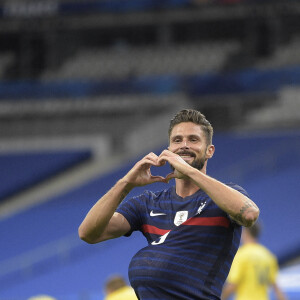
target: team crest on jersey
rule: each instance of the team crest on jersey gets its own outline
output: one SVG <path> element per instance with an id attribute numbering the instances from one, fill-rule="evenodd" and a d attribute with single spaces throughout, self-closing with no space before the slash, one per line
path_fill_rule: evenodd
<path id="1" fill-rule="evenodd" d="M 187 220 L 188 216 L 188 211 L 180 211 L 176 212 L 176 214 L 174 220 L 174 224 L 177 226 L 181 225 L 181 224 Z"/>

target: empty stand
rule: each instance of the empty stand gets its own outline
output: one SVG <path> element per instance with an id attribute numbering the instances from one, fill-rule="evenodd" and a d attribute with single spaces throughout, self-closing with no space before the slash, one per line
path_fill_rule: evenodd
<path id="1" fill-rule="evenodd" d="M 0 53 L 0 79 L 1 79 L 5 78 L 5 74 L 8 67 L 12 64 L 14 57 L 13 53 L 8 52 L 6 53 Z"/>
<path id="2" fill-rule="evenodd" d="M 0 201 L 22 191 L 22 190 L 27 189 L 34 185 L 71 167 L 89 158 L 91 154 L 90 150 L 82 151 L 69 150 L 61 151 L 55 150 L 57 151 L 29 152 L 25 153 L 23 152 L 15 153 L 11 152 L 7 153 L 0 153 L 0 164 L 1 168 L 0 179 L 1 183 L 0 188 Z"/>
<path id="3" fill-rule="evenodd" d="M 283 128 L 290 127 L 290 125 L 299 122 L 300 118 L 300 87 L 291 85 L 282 88 L 278 94 L 278 98 L 264 107 L 259 109 L 258 108 L 247 114 L 245 127 L 258 128 L 262 126 L 266 128 L 272 128 L 276 127 Z"/>
<path id="4" fill-rule="evenodd" d="M 200 73 L 214 72 L 220 70 L 230 54 L 237 51 L 240 45 L 235 41 L 216 42 L 218 41 L 195 44 L 174 45 L 166 46 L 151 46 L 135 47 L 123 45 L 114 47 L 107 49 L 93 49 L 78 52 L 75 56 L 71 57 L 56 71 L 48 71 L 41 77 L 45 80 L 58 79 L 91 79 L 112 78 L 116 79 L 121 78 L 127 78 L 145 76 L 153 76 L 167 74 L 175 74 L 182 75 Z"/>
<path id="5" fill-rule="evenodd" d="M 288 41 L 279 45 L 276 48 L 273 54 L 269 56 L 262 59 L 258 59 L 258 60 L 255 65 L 259 68 L 262 69 L 275 69 L 282 68 L 287 66 L 298 65 L 300 64 L 300 41 L 299 37 L 295 37 L 290 40 L 292 41 Z"/>

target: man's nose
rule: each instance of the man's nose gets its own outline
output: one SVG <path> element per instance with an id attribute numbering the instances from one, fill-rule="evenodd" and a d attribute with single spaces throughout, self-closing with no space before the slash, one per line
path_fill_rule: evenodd
<path id="1" fill-rule="evenodd" d="M 189 147 L 189 146 L 187 141 L 183 141 L 181 147 L 181 148 L 186 149 L 190 148 Z"/>

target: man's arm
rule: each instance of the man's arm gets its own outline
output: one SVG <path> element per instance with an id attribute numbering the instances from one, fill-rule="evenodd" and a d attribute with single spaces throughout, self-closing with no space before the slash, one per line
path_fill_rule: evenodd
<path id="1" fill-rule="evenodd" d="M 231 218 L 241 225 L 248 227 L 254 224 L 259 215 L 259 210 L 255 203 L 243 194 L 198 170 L 187 163 L 178 155 L 168 150 L 164 150 L 159 158 L 159 162 L 167 161 L 175 168 L 174 172 L 168 175 L 166 179 L 169 180 L 172 178 L 192 180 L 197 186 L 207 193 L 210 198 L 223 210 L 229 214 Z"/>
<path id="2" fill-rule="evenodd" d="M 78 230 L 79 237 L 83 240 L 89 243 L 97 243 L 109 239 L 115 238 L 123 235 L 130 230 L 130 226 L 127 220 L 121 214 L 115 213 L 117 207 L 130 191 L 131 187 L 124 180 L 120 180 L 100 199 L 96 203 L 90 210 L 81 224 Z"/>
<path id="3" fill-rule="evenodd" d="M 165 178 L 161 176 L 153 176 L 150 171 L 151 166 L 158 166 L 163 164 L 157 164 L 158 157 L 154 153 L 150 153 L 134 165 L 135 166 L 121 179 L 101 198 L 96 203 L 90 210 L 79 227 L 78 232 L 80 238 L 89 243 L 97 243 L 106 240 L 122 236 L 130 230 L 130 225 L 124 216 L 115 212 L 116 209 L 121 202 L 132 189 L 137 186 L 141 186 L 160 181 L 165 182 Z"/>
<path id="4" fill-rule="evenodd" d="M 274 290 L 277 300 L 287 300 L 286 296 L 284 294 L 280 288 L 277 283 L 274 283 L 272 286 Z"/>
<path id="5" fill-rule="evenodd" d="M 253 225 L 257 219 L 259 215 L 259 210 L 255 203 L 249 198 L 238 191 L 203 173 L 195 169 L 190 171 L 190 177 L 200 188 L 204 190 L 217 205 L 223 210 L 229 214 L 229 216 L 239 224 L 244 226 L 249 227 Z"/>

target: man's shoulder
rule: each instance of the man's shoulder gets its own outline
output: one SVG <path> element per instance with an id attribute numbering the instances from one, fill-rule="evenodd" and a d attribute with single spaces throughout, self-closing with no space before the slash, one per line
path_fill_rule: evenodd
<path id="1" fill-rule="evenodd" d="M 239 252 L 244 255 L 247 256 L 251 253 L 261 256 L 266 257 L 272 258 L 276 256 L 268 249 L 268 248 L 263 245 L 259 243 L 247 243 L 249 244 L 245 244 L 240 247 Z"/>
<path id="2" fill-rule="evenodd" d="M 247 244 L 240 246 L 236 254 L 235 260 L 240 262 L 245 261 L 247 261 L 249 257 L 249 254 L 253 254 L 253 247 L 250 245 Z"/>
<path id="3" fill-rule="evenodd" d="M 236 189 L 242 189 L 244 188 L 239 185 L 233 182 L 228 182 L 224 184 L 226 184 L 226 185 Z"/>
<path id="4" fill-rule="evenodd" d="M 259 250 L 262 254 L 270 260 L 273 261 L 277 261 L 277 258 L 273 252 L 265 246 L 261 244 L 258 244 Z"/>

